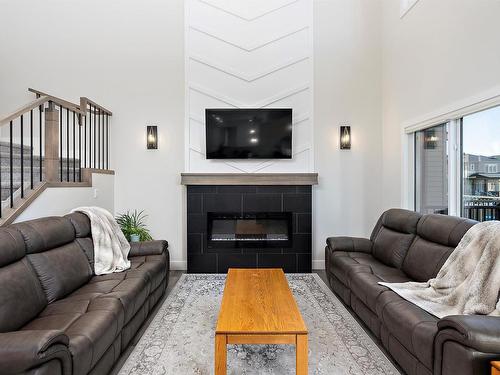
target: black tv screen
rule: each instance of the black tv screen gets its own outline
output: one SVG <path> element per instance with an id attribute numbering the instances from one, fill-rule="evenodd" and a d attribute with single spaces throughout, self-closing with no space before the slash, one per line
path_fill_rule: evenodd
<path id="1" fill-rule="evenodd" d="M 291 159 L 292 155 L 292 109 L 206 109 L 206 159 Z"/>

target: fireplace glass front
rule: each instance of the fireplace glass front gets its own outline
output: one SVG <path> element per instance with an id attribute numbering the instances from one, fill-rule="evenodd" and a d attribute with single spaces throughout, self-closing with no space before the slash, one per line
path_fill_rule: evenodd
<path id="1" fill-rule="evenodd" d="M 208 248 L 229 247 L 292 247 L 292 212 L 266 212 L 237 214 L 235 213 L 217 213 L 209 212 L 207 215 L 207 227 L 208 225 L 207 238 Z"/>

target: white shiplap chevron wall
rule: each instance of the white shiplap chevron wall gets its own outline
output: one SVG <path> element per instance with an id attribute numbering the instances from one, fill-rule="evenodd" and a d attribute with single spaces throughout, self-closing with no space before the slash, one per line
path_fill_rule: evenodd
<path id="1" fill-rule="evenodd" d="M 190 172 L 313 172 L 312 105 L 312 0 L 187 0 L 185 16 L 186 34 L 186 159 L 186 170 Z M 239 160 L 225 161 L 205 159 L 205 108 L 261 107 L 276 108 L 291 107 L 293 111 L 293 158 L 289 160 L 259 160 L 253 161 Z"/>

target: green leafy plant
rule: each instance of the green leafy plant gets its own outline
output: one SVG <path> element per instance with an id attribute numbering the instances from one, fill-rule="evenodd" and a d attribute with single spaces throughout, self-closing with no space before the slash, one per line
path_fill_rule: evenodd
<path id="1" fill-rule="evenodd" d="M 129 242 L 131 240 L 130 236 L 134 234 L 139 236 L 141 241 L 148 241 L 153 240 L 150 233 L 146 226 L 145 221 L 147 217 L 144 213 L 144 211 L 139 211 L 135 210 L 133 211 L 127 211 L 124 213 L 117 216 L 116 220 L 120 227 L 124 235 Z"/>

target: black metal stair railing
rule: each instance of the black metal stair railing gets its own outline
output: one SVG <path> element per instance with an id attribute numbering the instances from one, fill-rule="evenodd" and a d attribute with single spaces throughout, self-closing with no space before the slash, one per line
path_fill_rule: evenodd
<path id="1" fill-rule="evenodd" d="M 40 183 L 60 181 L 65 184 L 82 182 L 82 168 L 106 169 L 110 167 L 109 158 L 110 130 L 109 121 L 110 111 L 87 98 L 82 97 L 78 105 L 36 90 L 28 89 L 36 95 L 36 99 L 7 116 L 0 118 L 0 225 L 4 224 L 7 216 L 11 215 L 12 211 L 6 212 L 10 209 L 17 209 L 17 200 L 26 198 L 29 191 L 36 189 Z M 51 164 L 53 176 L 50 181 L 46 178 L 48 165 L 44 154 L 52 150 Z M 52 126 L 52 137 L 47 137 L 47 126 Z M 51 122 L 47 124 L 48 112 L 52 113 Z M 47 141 L 55 143 L 48 145 Z"/>
<path id="2" fill-rule="evenodd" d="M 9 116 L 5 119 L 1 119 L 0 125 L 8 125 L 8 128 L 0 128 L 0 219 L 2 219 L 5 208 L 14 208 L 16 199 L 25 197 L 26 190 L 35 188 L 37 182 L 41 182 L 43 178 L 43 149 L 42 151 L 44 122 L 43 113 L 44 105 L 36 105 L 28 108 L 25 113 L 19 112 Z"/>
<path id="3" fill-rule="evenodd" d="M 109 161 L 110 147 L 110 135 L 109 117 L 113 114 L 106 109 L 85 98 L 84 99 L 85 103 L 82 107 L 86 113 L 83 119 L 83 156 L 82 153 L 80 163 L 82 163 L 84 168 L 89 168 L 103 170 L 109 169 L 110 165 Z"/>
<path id="4" fill-rule="evenodd" d="M 24 141 L 23 143 L 24 135 L 24 131 L 23 133 L 24 126 L 23 115 L 21 115 L 20 118 L 20 141 L 21 145 L 20 152 L 21 157 L 20 158 L 21 171 L 20 176 L 20 182 L 21 198 L 24 198 L 24 172 L 23 174 L 24 168 Z"/>
<path id="5" fill-rule="evenodd" d="M 10 207 L 13 208 L 13 121 L 10 121 L 10 128 L 9 151 L 10 157 L 9 155 L 10 161 Z"/>

